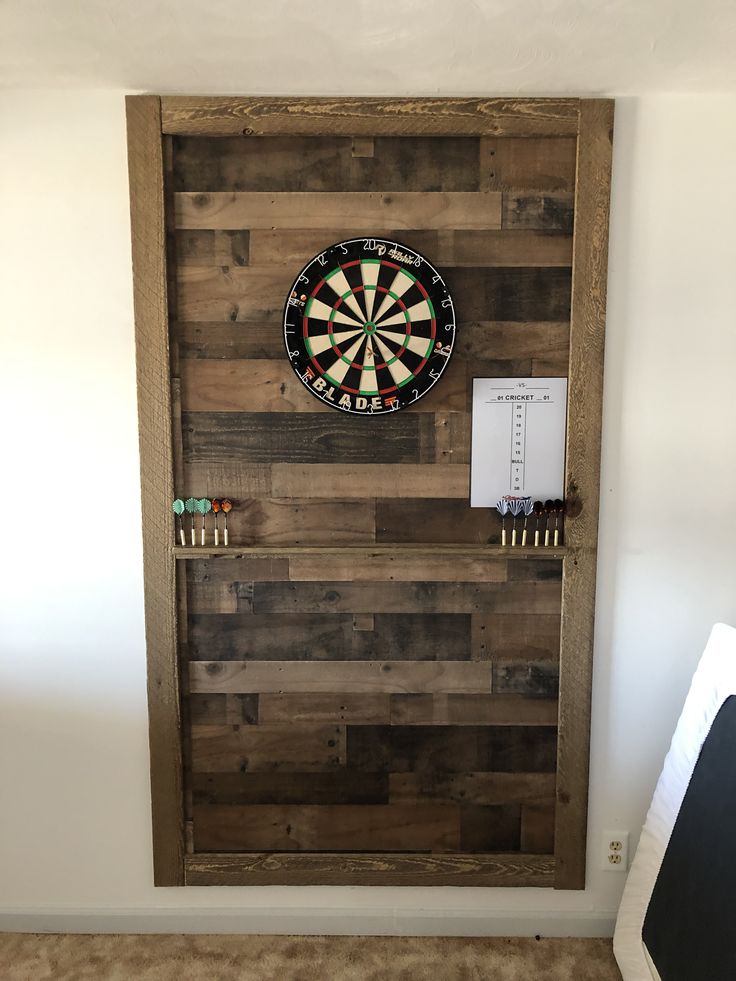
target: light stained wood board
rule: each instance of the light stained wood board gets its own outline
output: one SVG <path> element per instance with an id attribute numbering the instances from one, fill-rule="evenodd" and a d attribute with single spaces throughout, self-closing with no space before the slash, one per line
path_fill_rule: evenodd
<path id="1" fill-rule="evenodd" d="M 173 473 L 171 401 L 167 323 L 168 288 L 165 255 L 166 227 L 165 221 L 160 102 L 157 96 L 126 98 L 132 246 L 142 508 L 151 778 L 155 885 L 169 886 L 183 884 L 184 831 L 182 757 L 180 728 L 175 579 L 174 561 L 169 547 L 175 530 L 170 504 L 173 497 Z"/>
<path id="2" fill-rule="evenodd" d="M 429 257 L 437 267 L 466 266 L 572 266 L 572 237 L 568 234 L 555 234 L 548 231 L 449 228 L 424 230 L 374 226 L 371 231 L 374 236 L 398 241 Z M 345 227 L 337 226 L 331 229 L 255 229 L 250 232 L 248 262 L 250 266 L 287 266 L 291 269 L 299 269 L 331 243 L 359 237 L 365 226 Z M 215 231 L 205 230 L 202 234 L 208 236 L 205 254 L 211 254 L 210 264 L 223 256 L 223 251 L 215 252 Z M 209 264 L 202 262 L 202 257 L 197 257 L 198 264 Z M 226 250 L 224 260 L 228 264 Z"/>
<path id="3" fill-rule="evenodd" d="M 283 357 L 279 360 L 234 360 L 188 359 L 181 363 L 182 391 L 182 405 L 187 412 L 266 412 L 270 413 L 323 412 L 333 418 L 336 410 L 314 399 Z M 464 411 L 467 407 L 467 389 L 466 366 L 458 359 L 449 364 L 441 385 L 408 411 L 434 412 L 438 409 Z"/>
<path id="4" fill-rule="evenodd" d="M 369 227 L 375 226 L 396 228 L 500 229 L 502 220 L 502 196 L 496 192 L 475 193 L 471 192 L 345 192 L 340 194 L 297 192 L 278 194 L 259 192 L 176 192 L 176 227 L 184 229 L 196 228 L 213 229 L 333 228 L 339 225 Z M 514 208 L 506 220 L 513 223 Z M 523 227 L 534 227 L 527 218 Z"/>
<path id="5" fill-rule="evenodd" d="M 283 853 L 266 852 L 243 854 L 202 853 L 185 858 L 186 885 L 289 885 L 384 885 L 540 887 L 553 885 L 555 861 L 551 855 L 532 856 L 517 852 L 464 855 L 385 853 Z"/>
<path id="6" fill-rule="evenodd" d="M 295 135 L 330 136 L 344 134 L 350 136 L 405 136 L 422 135 L 445 136 L 577 136 L 581 102 L 577 99 L 451 99 L 413 98 L 393 99 L 371 98 L 317 98 L 299 99 L 270 97 L 246 98 L 220 97 L 162 96 L 162 131 L 169 134 L 221 136 Z"/>
<path id="7" fill-rule="evenodd" d="M 193 725 L 191 731 L 193 772 L 270 772 L 276 770 L 305 772 L 335 770 L 345 764 L 346 744 L 344 727 L 332 725 L 303 725 L 288 727 L 260 724 L 256 725 Z"/>
<path id="8" fill-rule="evenodd" d="M 324 693 L 441 692 L 485 693 L 490 691 L 491 673 L 488 665 L 476 662 L 394 662 L 390 661 L 354 662 L 329 661 L 320 663 L 275 661 L 195 661 L 188 665 L 191 692 L 223 692 Z"/>
<path id="9" fill-rule="evenodd" d="M 579 844 L 586 839 L 590 717 L 600 472 L 600 452 L 608 246 L 608 230 L 613 128 L 613 102 L 609 100 L 586 100 L 582 105 L 578 145 L 574 250 L 575 275 L 572 294 L 569 402 L 566 454 L 566 496 L 571 514 L 566 530 L 567 541 L 584 550 L 567 565 L 563 584 L 560 665 L 560 719 L 561 727 L 555 837 L 556 887 L 583 889 L 585 881 L 585 851 Z"/>

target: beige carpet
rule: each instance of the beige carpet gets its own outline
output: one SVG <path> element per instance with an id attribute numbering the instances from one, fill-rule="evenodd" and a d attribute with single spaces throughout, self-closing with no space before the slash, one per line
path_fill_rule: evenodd
<path id="1" fill-rule="evenodd" d="M 541 939 L 495 938 L 491 939 L 348 937 L 323 937 L 0 934 L 0 976 L 3 981 L 171 981 L 378 981 L 576 981 L 621 981 L 609 939 Z"/>

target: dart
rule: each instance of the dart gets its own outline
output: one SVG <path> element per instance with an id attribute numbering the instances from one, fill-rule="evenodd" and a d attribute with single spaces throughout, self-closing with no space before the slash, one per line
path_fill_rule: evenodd
<path id="1" fill-rule="evenodd" d="M 559 533 L 562 528 L 558 528 L 558 522 L 561 515 L 563 519 L 564 524 L 564 517 L 566 510 L 566 505 L 565 501 L 559 499 L 554 502 L 555 506 L 555 518 L 554 541 L 554 546 L 557 547 L 559 543 Z"/>
<path id="2" fill-rule="evenodd" d="M 507 513 L 509 513 L 509 502 L 506 497 L 502 497 L 497 503 L 495 507 L 502 518 L 502 538 L 501 542 L 502 546 L 506 547 L 506 541 L 505 518 Z"/>
<path id="3" fill-rule="evenodd" d="M 516 546 L 517 533 L 516 532 L 516 519 L 523 510 L 523 498 L 517 497 L 509 497 L 509 509 L 513 517 L 512 524 L 512 539 L 511 543 L 512 547 Z"/>
<path id="4" fill-rule="evenodd" d="M 185 502 L 185 509 L 191 516 L 191 542 L 192 546 L 196 546 L 195 527 L 195 514 L 198 509 L 198 503 L 196 499 L 190 496 Z"/>
<path id="5" fill-rule="evenodd" d="M 522 507 L 524 515 L 524 521 L 522 533 L 522 547 L 527 545 L 527 527 L 528 517 L 533 513 L 534 507 L 531 497 L 527 496 L 522 498 Z"/>
<path id="6" fill-rule="evenodd" d="M 220 502 L 220 506 L 224 516 L 224 545 L 228 547 L 228 530 L 227 517 L 233 506 L 232 502 L 228 499 L 222 499 Z"/>
<path id="7" fill-rule="evenodd" d="M 214 540 L 215 546 L 219 546 L 219 539 L 218 516 L 221 509 L 221 503 L 219 499 L 212 499 L 211 506 L 215 517 Z"/>
<path id="8" fill-rule="evenodd" d="M 533 507 L 533 511 L 536 517 L 536 526 L 534 543 L 535 547 L 539 547 L 539 540 L 540 536 L 539 525 L 541 517 L 544 513 L 544 504 L 540 501 L 535 501 Z"/>
<path id="9" fill-rule="evenodd" d="M 201 541 L 201 545 L 204 546 L 206 541 L 205 523 L 206 515 L 212 508 L 212 504 L 210 500 L 205 498 L 197 500 L 197 510 L 202 516 Z"/>
<path id="10" fill-rule="evenodd" d="M 544 509 L 546 517 L 545 524 L 545 537 L 544 544 L 546 548 L 550 543 L 550 528 L 549 524 L 551 516 L 554 513 L 555 507 L 554 503 L 550 498 L 544 502 Z"/>
<path id="11" fill-rule="evenodd" d="M 186 545 L 186 540 L 183 525 L 183 520 L 182 516 L 185 509 L 184 501 L 180 499 L 176 499 L 173 503 L 172 508 L 179 520 L 179 531 L 181 544 L 184 548 Z"/>

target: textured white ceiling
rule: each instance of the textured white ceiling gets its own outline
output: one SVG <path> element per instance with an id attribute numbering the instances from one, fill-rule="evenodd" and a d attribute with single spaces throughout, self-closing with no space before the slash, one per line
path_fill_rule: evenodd
<path id="1" fill-rule="evenodd" d="M 0 86 L 112 87 L 159 92 L 273 94 L 607 94 L 736 90 L 736 0 L 439 0 L 193 0 L 0 0 Z"/>

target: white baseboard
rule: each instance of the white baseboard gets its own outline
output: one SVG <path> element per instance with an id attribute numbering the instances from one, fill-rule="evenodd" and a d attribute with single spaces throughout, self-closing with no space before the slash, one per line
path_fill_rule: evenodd
<path id="1" fill-rule="evenodd" d="M 489 936 L 612 937 L 616 916 L 615 911 L 593 913 L 585 912 L 554 913 L 530 910 L 523 913 L 498 913 L 473 909 L 446 911 L 393 909 L 293 908 L 217 909 L 215 908 L 186 909 L 166 908 L 132 909 L 0 909 L 0 932 L 41 933 L 218 934 L 393 936 L 444 936 L 477 937 Z"/>

